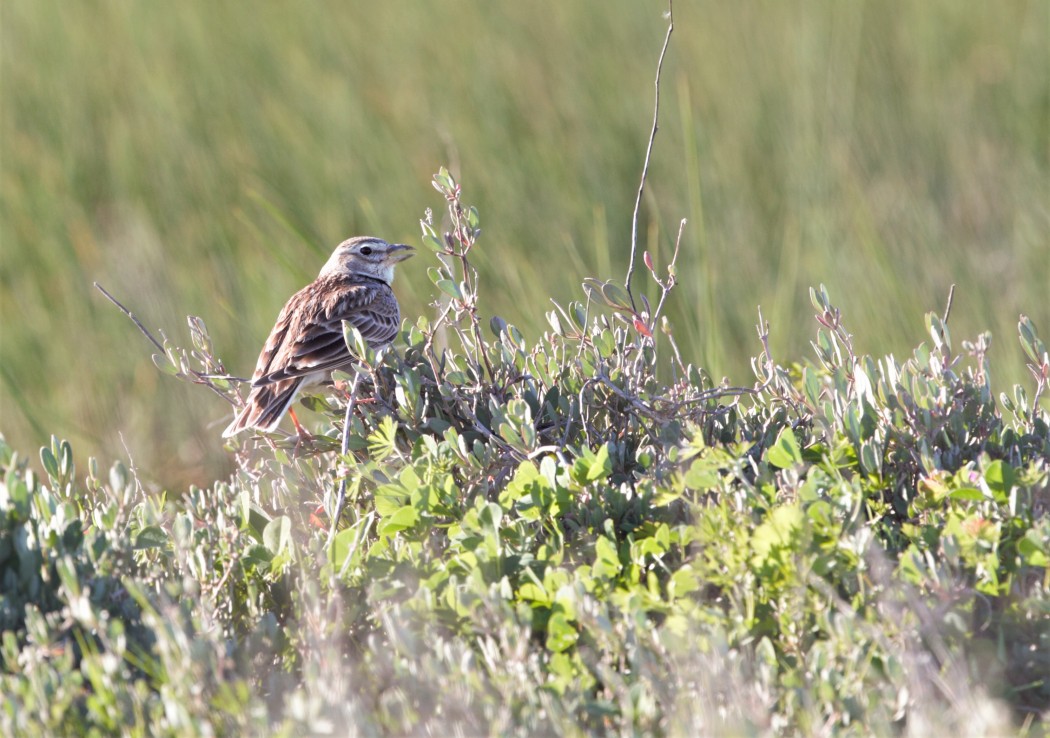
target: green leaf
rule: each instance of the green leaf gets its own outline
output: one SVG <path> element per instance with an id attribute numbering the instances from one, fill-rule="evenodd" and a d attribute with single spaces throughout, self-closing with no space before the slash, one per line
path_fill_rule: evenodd
<path id="1" fill-rule="evenodd" d="M 347 559 L 351 554 L 360 552 L 362 547 L 356 545 L 360 531 L 356 525 L 340 531 L 335 537 L 329 550 L 329 560 L 337 570 L 342 569 L 348 564 Z"/>
<path id="2" fill-rule="evenodd" d="M 604 301 L 601 290 L 603 284 L 600 280 L 590 277 L 584 279 L 582 286 L 586 296 L 591 301 L 598 302 L 599 300 Z"/>
<path id="3" fill-rule="evenodd" d="M 64 556 L 55 561 L 55 569 L 62 584 L 70 593 L 75 599 L 79 599 L 79 595 L 82 589 L 76 566 L 71 556 Z"/>
<path id="4" fill-rule="evenodd" d="M 814 407 L 818 405 L 822 388 L 821 380 L 817 372 L 812 367 L 806 367 L 803 371 L 803 388 L 808 402 Z"/>
<path id="5" fill-rule="evenodd" d="M 272 552 L 263 545 L 255 545 L 250 547 L 240 560 L 242 566 L 249 571 L 254 568 L 260 571 L 265 572 L 269 570 L 271 563 L 274 559 Z"/>
<path id="6" fill-rule="evenodd" d="M 798 505 L 777 507 L 755 531 L 751 543 L 757 557 L 761 561 L 766 560 L 775 549 L 789 547 L 803 524 L 803 514 Z"/>
<path id="7" fill-rule="evenodd" d="M 606 303 L 611 307 L 624 310 L 631 310 L 631 304 L 630 297 L 624 288 L 613 282 L 610 281 L 603 284 L 601 288 L 601 293 Z"/>
<path id="8" fill-rule="evenodd" d="M 411 528 L 419 521 L 419 513 L 415 507 L 411 505 L 405 505 L 398 509 L 389 516 L 384 518 L 378 527 L 379 532 L 384 535 L 387 535 Z"/>
<path id="9" fill-rule="evenodd" d="M 778 665 L 776 649 L 769 637 L 762 637 L 757 644 L 755 648 L 755 656 L 757 660 L 767 666 L 775 669 Z"/>
<path id="10" fill-rule="evenodd" d="M 692 592 L 699 589 L 700 584 L 695 573 L 690 568 L 680 568 L 672 575 L 668 589 L 676 598 L 686 596 Z"/>
<path id="11" fill-rule="evenodd" d="M 58 453 L 59 467 L 60 474 L 64 477 L 72 477 L 75 470 L 72 448 L 68 441 L 63 440 L 59 445 Z"/>
<path id="12" fill-rule="evenodd" d="M 390 517 L 408 501 L 410 493 L 402 480 L 401 484 L 393 483 L 380 486 L 375 493 L 375 510 L 381 517 Z M 411 485 L 410 490 L 415 491 L 419 485 Z M 405 469 L 411 471 L 410 466 Z"/>
<path id="13" fill-rule="evenodd" d="M 805 511 L 806 515 L 814 524 L 819 529 L 829 529 L 833 527 L 835 523 L 833 508 L 827 501 L 819 499 L 806 507 Z"/>
<path id="14" fill-rule="evenodd" d="M 949 331 L 947 326 L 936 313 L 927 313 L 925 317 L 928 332 L 934 345 L 937 350 L 942 351 L 945 349 L 951 351 L 951 343 Z"/>
<path id="15" fill-rule="evenodd" d="M 51 450 L 46 447 L 41 447 L 40 454 L 42 464 L 46 473 L 53 479 L 58 479 L 58 462 Z"/>
<path id="16" fill-rule="evenodd" d="M 453 298 L 456 299 L 462 300 L 462 293 L 459 287 L 455 281 L 445 278 L 436 280 L 435 284 L 441 291 Z"/>
<path id="17" fill-rule="evenodd" d="M 998 502 L 1006 502 L 1009 494 L 1015 483 L 1016 473 L 1012 466 L 1000 460 L 995 460 L 988 465 L 984 472 L 984 479 Z"/>
<path id="18" fill-rule="evenodd" d="M 660 507 L 668 505 L 681 498 L 685 490 L 679 485 L 665 484 L 667 485 L 656 485 L 652 498 L 652 505 L 655 507 Z"/>
<path id="19" fill-rule="evenodd" d="M 151 355 L 152 361 L 159 370 L 166 374 L 173 376 L 178 374 L 179 372 L 178 368 L 169 360 L 167 356 L 157 353 Z"/>
<path id="20" fill-rule="evenodd" d="M 979 489 L 971 487 L 963 487 L 952 491 L 948 496 L 950 499 L 959 500 L 982 501 L 986 499 L 985 494 Z"/>
<path id="21" fill-rule="evenodd" d="M 663 550 L 666 551 L 670 549 L 670 529 L 666 523 L 660 523 L 653 537 L 660 545 Z"/>
<path id="22" fill-rule="evenodd" d="M 1020 342 L 1025 353 L 1032 362 L 1037 365 L 1041 365 L 1046 359 L 1047 351 L 1044 344 L 1038 336 L 1033 322 L 1026 315 L 1021 315 L 1018 325 Z"/>
<path id="23" fill-rule="evenodd" d="M 441 167 L 438 173 L 433 176 L 433 184 L 436 189 L 444 194 L 451 193 L 454 189 L 455 185 L 454 181 L 446 168 Z"/>
<path id="24" fill-rule="evenodd" d="M 394 453 L 397 449 L 397 437 L 398 425 L 391 416 L 385 416 L 380 422 L 377 428 L 367 437 L 369 456 L 376 461 L 382 461 Z"/>
<path id="25" fill-rule="evenodd" d="M 878 444 L 873 441 L 865 441 L 861 443 L 861 452 L 860 457 L 862 469 L 869 475 L 874 475 L 880 473 L 881 469 L 881 460 L 878 450 Z"/>
<path id="26" fill-rule="evenodd" d="M 349 351 L 355 356 L 359 358 L 367 358 L 369 351 L 367 344 L 358 328 L 349 321 L 343 319 L 342 324 L 344 341 Z"/>
<path id="27" fill-rule="evenodd" d="M 811 303 L 814 309 L 819 312 L 823 312 L 825 308 L 825 304 L 820 294 L 812 287 L 810 287 L 809 292 Z M 823 293 L 823 285 L 820 286 Z"/>
<path id="28" fill-rule="evenodd" d="M 533 582 L 526 582 L 518 587 L 517 598 L 520 600 L 533 603 L 539 605 L 550 605 L 549 597 L 540 584 Z"/>
<path id="29" fill-rule="evenodd" d="M 153 548 L 167 548 L 169 541 L 168 535 L 158 526 L 147 526 L 141 530 L 135 538 L 134 549 L 139 550 Z"/>
<path id="30" fill-rule="evenodd" d="M 496 338 L 500 337 L 507 327 L 507 322 L 502 318 L 498 316 L 493 316 L 490 320 L 490 329 Z"/>
<path id="31" fill-rule="evenodd" d="M 609 445 L 606 444 L 600 447 L 594 458 L 590 461 L 590 465 L 586 477 L 586 481 L 591 482 L 605 478 L 612 472 L 612 463 L 609 452 Z"/>
<path id="32" fill-rule="evenodd" d="M 582 331 L 586 329 L 587 319 L 587 313 L 582 303 L 576 302 L 572 302 L 570 306 L 572 317 L 578 328 L 578 329 Z"/>
<path id="33" fill-rule="evenodd" d="M 1049 563 L 1047 553 L 1047 543 L 1042 534 L 1036 529 L 1031 529 L 1027 531 L 1025 536 L 1018 541 L 1018 551 L 1023 558 L 1026 565 L 1033 567 L 1047 567 Z"/>
<path id="34" fill-rule="evenodd" d="M 4 483 L 0 485 L 0 509 L 6 508 L 8 503 L 2 498 L 5 491 L 16 512 L 16 520 L 20 522 L 25 521 L 30 515 L 31 494 L 25 481 L 18 474 L 10 473 Z"/>
<path id="35" fill-rule="evenodd" d="M 549 650 L 555 653 L 561 653 L 572 647 L 578 639 L 579 635 L 573 624 L 569 621 L 564 613 L 556 612 L 548 619 L 546 645 Z"/>
<path id="36" fill-rule="evenodd" d="M 774 445 L 767 450 L 766 458 L 769 463 L 779 468 L 786 469 L 802 462 L 802 454 L 793 430 L 786 426 L 781 431 Z"/>
<path id="37" fill-rule="evenodd" d="M 683 480 L 686 487 L 690 489 L 703 492 L 715 488 L 720 484 L 721 476 L 719 463 L 707 457 L 701 457 L 694 461 L 685 475 Z"/>
<path id="38" fill-rule="evenodd" d="M 518 328 L 511 324 L 508 324 L 507 328 L 507 332 L 514 344 L 523 349 L 525 348 L 525 341 L 524 336 Z"/>
<path id="39" fill-rule="evenodd" d="M 266 527 L 263 532 L 263 542 L 267 549 L 275 555 L 283 553 L 293 545 L 292 536 L 292 526 L 290 518 L 286 516 L 281 516 L 272 520 Z"/>
<path id="40" fill-rule="evenodd" d="M 249 489 L 243 488 L 238 498 L 240 518 L 240 525 L 245 529 L 257 540 L 261 540 L 263 531 L 272 519 L 263 510 L 253 503 Z"/>
<path id="41" fill-rule="evenodd" d="M 556 335 L 565 335 L 561 325 L 560 319 L 556 311 L 549 311 L 546 315 L 549 324 Z"/>
<path id="42" fill-rule="evenodd" d="M 616 576 L 620 571 L 622 567 L 618 554 L 616 543 L 604 536 L 599 536 L 595 544 L 595 555 L 596 559 L 592 567 L 592 575 L 599 578 L 611 578 Z"/>
<path id="43" fill-rule="evenodd" d="M 110 487 L 113 492 L 121 492 L 126 489 L 130 481 L 127 469 L 121 461 L 116 461 L 110 469 L 109 476 Z"/>

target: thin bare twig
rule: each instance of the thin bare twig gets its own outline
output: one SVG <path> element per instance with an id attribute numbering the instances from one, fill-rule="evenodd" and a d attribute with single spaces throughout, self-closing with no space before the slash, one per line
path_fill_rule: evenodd
<path id="1" fill-rule="evenodd" d="M 98 282 L 94 282 L 94 286 L 111 302 L 129 318 L 133 321 L 146 338 L 150 340 L 162 354 L 166 354 L 165 348 L 150 332 L 136 316 L 104 288 Z"/>
<path id="2" fill-rule="evenodd" d="M 658 128 L 660 93 L 660 82 L 663 65 L 674 26 L 672 0 L 668 0 L 668 8 L 667 15 L 669 24 L 658 62 L 655 80 L 655 100 L 653 121 L 632 217 L 631 248 L 629 264 L 626 279 L 626 289 L 633 308 L 637 313 L 637 309 L 631 287 L 631 281 L 635 268 L 637 245 L 638 217 L 651 158 L 655 138 Z"/>
<path id="3" fill-rule="evenodd" d="M 350 395 L 346 408 L 344 418 L 344 425 L 341 442 L 341 457 L 345 457 L 349 449 L 349 442 L 350 428 L 360 382 L 360 370 L 355 368 L 353 381 Z M 331 525 L 327 541 L 326 548 L 330 548 L 332 544 L 345 501 L 347 481 L 345 475 L 340 479 L 335 507 L 332 511 Z"/>
<path id="4" fill-rule="evenodd" d="M 949 317 L 953 302 L 954 292 L 956 285 L 952 284 L 950 288 L 946 306 L 945 310 L 943 314 L 942 322 L 947 325 Z"/>
<path id="5" fill-rule="evenodd" d="M 669 329 L 665 334 L 672 348 L 678 367 L 678 371 L 681 371 L 683 377 L 687 377 L 688 373 L 681 357 L 679 349 L 671 331 Z M 672 364 L 672 370 L 674 379 L 677 383 L 677 372 L 674 368 L 674 364 Z"/>
<path id="6" fill-rule="evenodd" d="M 112 303 L 128 317 L 148 340 L 159 350 L 162 357 L 168 357 L 173 363 L 177 370 L 175 376 L 206 386 L 215 394 L 236 407 L 237 402 L 218 388 L 211 380 L 215 379 L 224 379 L 232 381 L 245 382 L 250 380 L 224 375 L 217 375 L 201 372 L 186 368 L 185 363 L 175 363 L 162 343 L 155 338 L 152 334 L 136 316 L 96 281 L 93 285 Z M 199 359 L 204 366 L 209 366 L 210 357 L 205 357 L 206 360 L 202 360 L 200 354 L 193 352 L 194 357 Z M 222 369 L 222 363 L 218 362 L 217 366 Z"/>
<path id="7" fill-rule="evenodd" d="M 683 218 L 680 222 L 680 225 L 675 244 L 675 248 L 672 259 L 668 268 L 669 274 L 668 278 L 666 282 L 656 279 L 661 288 L 662 292 L 658 305 L 651 319 L 654 328 L 664 305 L 668 295 L 677 283 L 677 279 L 674 270 L 679 253 L 681 240 L 687 220 Z"/>

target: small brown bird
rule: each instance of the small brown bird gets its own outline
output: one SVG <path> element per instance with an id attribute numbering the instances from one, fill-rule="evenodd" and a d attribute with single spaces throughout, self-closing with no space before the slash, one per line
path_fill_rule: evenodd
<path id="1" fill-rule="evenodd" d="M 400 325 L 400 309 L 391 286 L 395 265 L 415 254 L 413 247 L 401 244 L 391 244 L 374 237 L 355 237 L 341 243 L 321 270 L 316 280 L 292 296 L 281 311 L 260 355 L 252 379 L 252 388 L 245 406 L 222 434 L 227 438 L 250 428 L 269 433 L 275 429 L 301 389 L 327 381 L 333 370 L 349 368 L 354 362 L 344 340 L 342 320 L 349 321 L 372 348 L 380 348 L 394 340 Z M 298 432 L 304 433 L 292 410 L 292 418 Z"/>

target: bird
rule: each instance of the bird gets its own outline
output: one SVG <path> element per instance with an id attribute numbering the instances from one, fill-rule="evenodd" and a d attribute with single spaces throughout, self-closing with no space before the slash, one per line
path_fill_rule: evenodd
<path id="1" fill-rule="evenodd" d="M 391 286 L 396 265 L 415 254 L 413 247 L 403 244 L 391 244 L 374 236 L 348 238 L 337 246 L 315 280 L 292 296 L 281 310 L 259 356 L 246 403 L 222 434 L 225 439 L 250 429 L 273 433 L 300 391 L 328 380 L 333 370 L 350 368 L 354 360 L 345 342 L 342 321 L 347 321 L 355 327 L 370 347 L 378 349 L 392 343 L 400 327 L 400 307 Z M 292 410 L 290 414 L 299 436 L 307 435 Z"/>

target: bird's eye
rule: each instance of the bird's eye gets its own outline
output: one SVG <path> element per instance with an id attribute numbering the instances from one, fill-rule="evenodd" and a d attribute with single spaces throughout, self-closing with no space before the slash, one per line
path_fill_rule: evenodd
<path id="1" fill-rule="evenodd" d="M 372 255 L 373 250 L 370 246 L 365 246 L 360 249 L 359 253 L 364 256 Z"/>

